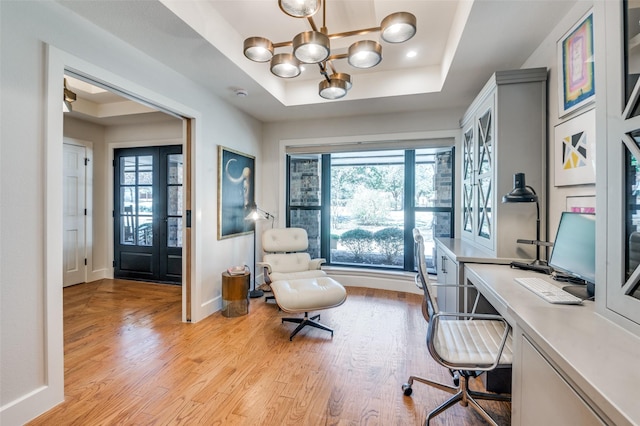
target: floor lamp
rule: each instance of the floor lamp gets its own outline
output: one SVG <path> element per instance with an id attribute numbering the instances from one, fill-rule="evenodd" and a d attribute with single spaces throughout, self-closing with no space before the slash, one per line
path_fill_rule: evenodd
<path id="1" fill-rule="evenodd" d="M 536 246 L 536 259 L 532 262 L 528 264 L 524 264 L 520 262 L 512 262 L 512 266 L 528 269 L 548 269 L 547 262 L 540 259 L 540 246 L 550 246 L 550 243 L 540 240 L 540 208 L 537 195 L 534 189 L 530 186 L 525 184 L 525 173 L 516 173 L 514 176 L 514 186 L 511 192 L 503 196 L 502 203 L 524 203 L 535 202 L 537 215 L 536 218 L 536 240 L 527 240 L 517 239 L 518 243 L 532 244 Z"/>
<path id="2" fill-rule="evenodd" d="M 255 225 L 258 220 L 270 219 L 274 219 L 273 215 L 265 211 L 260 209 L 254 204 L 249 214 L 245 218 L 245 220 L 250 220 L 254 222 L 253 243 L 253 277 L 253 289 L 250 291 L 249 296 L 251 298 L 258 298 L 263 296 L 264 292 L 261 290 L 256 288 L 256 279 L 257 275 L 256 270 L 256 250 L 257 246 L 256 241 L 256 229 Z"/>

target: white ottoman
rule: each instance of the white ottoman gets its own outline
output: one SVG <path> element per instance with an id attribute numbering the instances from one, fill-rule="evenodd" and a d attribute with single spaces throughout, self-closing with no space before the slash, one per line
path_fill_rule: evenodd
<path id="1" fill-rule="evenodd" d="M 328 276 L 318 277 L 275 281 L 270 284 L 277 303 L 282 310 L 289 313 L 304 313 L 304 318 L 283 318 L 282 322 L 291 322 L 299 324 L 290 336 L 290 341 L 304 326 L 310 326 L 328 331 L 333 335 L 332 329 L 316 321 L 320 316 L 319 314 L 312 317 L 308 317 L 308 312 L 336 307 L 342 304 L 346 299 L 346 290 L 341 284 L 329 277 Z"/>

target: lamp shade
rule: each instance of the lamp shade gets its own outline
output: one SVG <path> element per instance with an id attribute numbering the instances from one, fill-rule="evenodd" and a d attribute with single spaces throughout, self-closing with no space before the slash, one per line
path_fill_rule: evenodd
<path id="1" fill-rule="evenodd" d="M 334 73 L 330 75 L 330 79 L 332 80 L 337 79 L 345 81 L 347 91 L 351 89 L 352 86 L 351 75 L 347 73 Z"/>
<path id="2" fill-rule="evenodd" d="M 417 20 L 414 14 L 406 12 L 399 12 L 386 16 L 381 23 L 381 36 L 384 41 L 391 43 L 401 43 L 410 39 L 415 35 L 417 27 Z"/>
<path id="3" fill-rule="evenodd" d="M 288 53 L 281 53 L 274 56 L 271 61 L 271 72 L 275 75 L 282 78 L 290 78 L 297 77 L 301 73 L 300 64 L 297 58 L 295 58 L 292 54 Z"/>
<path id="4" fill-rule="evenodd" d="M 538 197 L 532 189 L 526 185 L 525 180 L 525 173 L 515 173 L 514 176 L 514 187 L 511 192 L 503 196 L 502 201 L 504 203 L 538 202 Z"/>
<path id="5" fill-rule="evenodd" d="M 321 4 L 321 0 L 279 0 L 278 3 L 281 10 L 288 15 L 293 17 L 300 18 L 305 18 L 314 15 L 319 9 Z"/>
<path id="6" fill-rule="evenodd" d="M 274 53 L 274 49 L 273 45 L 271 41 L 263 37 L 249 37 L 244 42 L 244 55 L 249 59 L 256 62 L 266 62 L 272 59 Z"/>
<path id="7" fill-rule="evenodd" d="M 374 67 L 382 60 L 382 48 L 380 44 L 371 40 L 366 40 L 362 41 L 359 41 L 351 45 L 348 50 L 348 61 L 351 66 L 363 69 Z"/>
<path id="8" fill-rule="evenodd" d="M 339 79 L 332 79 L 328 80 L 324 79 L 319 84 L 319 95 L 326 99 L 333 100 L 338 99 L 344 97 L 347 93 L 347 84 L 345 80 Z"/>
<path id="9" fill-rule="evenodd" d="M 304 63 L 319 63 L 324 61 L 330 56 L 330 42 L 328 36 L 320 32 L 314 31 L 301 32 L 293 38 L 293 52 L 297 59 Z"/>

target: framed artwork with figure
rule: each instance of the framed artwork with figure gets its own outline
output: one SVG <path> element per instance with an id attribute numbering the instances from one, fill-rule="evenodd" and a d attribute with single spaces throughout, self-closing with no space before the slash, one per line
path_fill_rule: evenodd
<path id="1" fill-rule="evenodd" d="M 245 219 L 251 210 L 254 203 L 255 169 L 255 157 L 218 145 L 218 240 L 229 238 L 250 233 L 254 230 L 254 221 Z"/>
<path id="2" fill-rule="evenodd" d="M 592 103 L 595 99 L 594 41 L 593 20 L 593 12 L 589 11 L 557 42 L 558 64 L 558 85 L 559 107 L 559 118 L 588 104 Z"/>

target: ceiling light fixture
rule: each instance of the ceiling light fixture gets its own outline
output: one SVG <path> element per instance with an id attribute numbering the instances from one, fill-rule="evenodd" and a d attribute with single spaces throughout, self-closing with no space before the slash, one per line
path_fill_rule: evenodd
<path id="1" fill-rule="evenodd" d="M 271 73 L 282 78 L 295 78 L 301 73 L 303 63 L 318 64 L 323 79 L 319 85 L 319 95 L 326 99 L 338 99 L 344 97 L 352 86 L 350 74 L 336 72 L 332 61 L 346 58 L 351 66 L 362 69 L 371 68 L 379 64 L 382 59 L 382 47 L 378 42 L 371 40 L 363 40 L 353 43 L 348 49 L 348 53 L 331 54 L 330 39 L 358 36 L 380 31 L 381 39 L 388 43 L 402 43 L 412 38 L 416 34 L 417 20 L 413 14 L 406 12 L 396 12 L 384 18 L 379 27 L 329 34 L 326 25 L 326 0 L 278 0 L 279 7 L 287 15 L 297 18 L 307 18 L 312 30 L 297 34 L 292 41 L 275 43 L 263 37 L 249 37 L 244 42 L 244 55 L 249 59 L 256 62 L 270 62 Z M 319 31 L 312 16 L 317 13 L 322 5 L 323 12 L 323 24 Z M 274 54 L 275 48 L 291 47 L 293 52 Z"/>
<path id="2" fill-rule="evenodd" d="M 76 93 L 67 88 L 67 86 L 66 77 L 63 81 L 64 86 L 63 93 L 63 112 L 71 112 L 72 110 L 72 106 L 71 104 L 76 101 L 77 97 Z"/>

